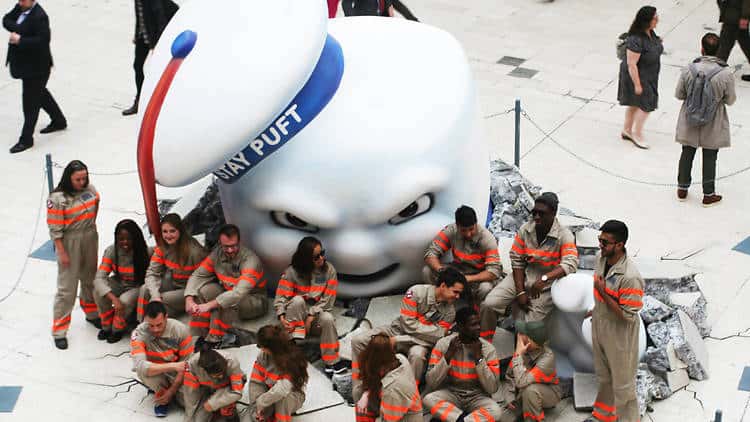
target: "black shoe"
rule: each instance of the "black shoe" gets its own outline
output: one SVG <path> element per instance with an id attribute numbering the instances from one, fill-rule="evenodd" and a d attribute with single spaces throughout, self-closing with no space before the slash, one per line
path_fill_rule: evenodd
<path id="1" fill-rule="evenodd" d="M 750 74 L 744 74 L 746 75 L 742 75 L 741 78 L 744 81 L 749 81 L 750 83 Z"/>
<path id="2" fill-rule="evenodd" d="M 325 374 L 330 378 L 335 374 L 338 375 L 344 374 L 346 372 L 350 369 L 350 363 L 346 363 L 349 361 L 340 360 L 340 361 L 332 365 L 326 365 L 324 369 Z"/>
<path id="3" fill-rule="evenodd" d="M 92 320 L 86 319 L 86 323 L 87 322 L 91 324 L 98 329 L 101 329 L 102 327 L 100 318 L 97 318 Z"/>
<path id="4" fill-rule="evenodd" d="M 122 111 L 122 115 L 124 116 L 128 116 L 133 115 L 138 113 L 138 98 L 136 98 L 132 106 L 129 108 Z"/>
<path id="5" fill-rule="evenodd" d="M 68 343 L 66 338 L 55 338 L 54 341 L 56 347 L 61 350 L 64 350 L 68 348 Z"/>
<path id="6" fill-rule="evenodd" d="M 122 338 L 124 333 L 120 332 L 113 332 L 109 334 L 109 335 L 106 339 L 107 343 L 113 344 L 119 342 Z"/>
<path id="7" fill-rule="evenodd" d="M 19 142 L 14 145 L 14 146 L 9 149 L 10 153 L 13 154 L 21 152 L 31 148 L 33 145 L 33 143 L 27 144 L 28 143 L 23 143 L 19 141 Z"/>
<path id="8" fill-rule="evenodd" d="M 58 123 L 56 122 L 51 122 L 48 126 L 40 130 L 41 135 L 42 134 L 48 134 L 54 132 L 63 130 L 67 128 L 67 123 L 65 122 Z"/>
<path id="9" fill-rule="evenodd" d="M 110 331 L 102 329 L 98 332 L 97 337 L 97 339 L 102 341 L 107 339 L 110 335 L 111 334 Z"/>

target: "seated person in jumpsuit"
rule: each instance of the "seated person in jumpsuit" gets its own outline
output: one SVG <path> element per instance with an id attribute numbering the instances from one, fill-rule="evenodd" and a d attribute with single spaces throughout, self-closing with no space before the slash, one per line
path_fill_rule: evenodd
<path id="1" fill-rule="evenodd" d="M 261 262 L 255 253 L 240 244 L 240 235 L 239 228 L 232 224 L 225 224 L 219 230 L 219 243 L 209 256 L 205 258 L 196 271 L 191 275 L 185 290 L 185 309 L 191 316 L 190 327 L 193 335 L 205 337 L 206 341 L 214 345 L 222 344 L 227 345 L 234 343 L 235 335 L 229 331 L 239 319 L 254 319 L 266 314 L 268 307 L 268 299 L 265 288 L 266 283 Z"/>
<path id="2" fill-rule="evenodd" d="M 480 338 L 480 329 L 478 313 L 470 307 L 463 307 L 456 312 L 456 328 L 458 332 L 439 340 L 432 351 L 426 375 L 427 391 L 433 391 L 423 397 L 423 406 L 429 411 L 434 419 L 453 422 L 460 421 L 494 422 L 501 414 L 500 406 L 491 398 L 500 386 L 500 365 L 495 348 L 492 343 Z"/>
<path id="3" fill-rule="evenodd" d="M 161 221 L 161 227 L 162 243 L 155 247 L 146 275 L 145 284 L 141 289 L 138 300 L 137 315 L 139 321 L 143 321 L 144 307 L 151 301 L 162 301 L 166 306 L 170 316 L 176 317 L 184 313 L 185 309 L 184 291 L 189 277 L 206 256 L 206 252 L 202 245 L 188 233 L 179 215 L 172 213 L 164 216 Z"/>
<path id="4" fill-rule="evenodd" d="M 268 421 L 282 422 L 291 420 L 293 413 L 301 408 L 305 400 L 305 390 L 309 377 L 307 371 L 308 364 L 303 353 L 291 340 L 285 329 L 278 325 L 266 325 L 258 331 L 258 345 L 260 352 L 254 364 L 248 385 L 250 405 L 243 420 L 247 422 Z"/>
<path id="5" fill-rule="evenodd" d="M 209 422 L 217 420 L 239 421 L 236 405 L 237 401 L 241 399 L 246 380 L 238 361 L 228 351 L 219 351 L 211 349 L 211 345 L 199 339 L 196 343 L 196 350 L 200 351 L 188 359 L 184 377 L 182 390 L 185 403 L 185 422 Z"/>
<path id="6" fill-rule="evenodd" d="M 115 243 L 106 249 L 94 280 L 94 298 L 97 305 L 102 326 L 97 338 L 112 343 L 120 341 L 127 326 L 127 321 L 134 316 L 140 288 L 144 282 L 146 270 L 148 266 L 151 252 L 147 246 L 141 230 L 133 220 L 127 219 L 119 222 L 115 229 Z"/>

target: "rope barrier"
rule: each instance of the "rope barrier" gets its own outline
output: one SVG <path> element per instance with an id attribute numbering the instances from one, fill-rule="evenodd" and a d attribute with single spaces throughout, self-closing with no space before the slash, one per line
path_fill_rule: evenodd
<path id="1" fill-rule="evenodd" d="M 106 172 L 102 173 L 89 171 L 88 174 L 98 176 L 117 176 L 124 175 L 133 174 L 137 173 L 137 170 L 118 170 L 120 171 Z M 53 166 L 59 169 L 63 169 L 66 167 L 61 164 L 57 162 L 53 161 Z"/>

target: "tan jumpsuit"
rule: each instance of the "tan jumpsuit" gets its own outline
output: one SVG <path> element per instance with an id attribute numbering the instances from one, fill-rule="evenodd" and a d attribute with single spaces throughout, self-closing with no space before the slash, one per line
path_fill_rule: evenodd
<path id="1" fill-rule="evenodd" d="M 502 278 L 503 271 L 499 256 L 497 240 L 489 230 L 481 226 L 477 226 L 477 232 L 471 239 L 467 240 L 462 237 L 455 222 L 443 228 L 435 237 L 425 253 L 425 258 L 430 257 L 440 258 L 449 251 L 454 259 L 449 265 L 455 268 L 465 275 L 472 275 L 486 270 L 494 275 L 495 279 L 489 282 L 469 283 L 468 287 L 476 303 L 480 303 L 498 282 Z M 428 265 L 422 269 L 425 283 L 431 283 L 436 279 L 437 275 Z"/>
<path id="2" fill-rule="evenodd" d="M 146 273 L 145 284 L 140 288 L 137 310 L 138 321 L 143 321 L 145 307 L 151 299 L 161 299 L 167 309 L 168 315 L 176 317 L 185 312 L 185 302 L 184 295 L 185 287 L 190 276 L 198 267 L 207 254 L 204 248 L 194 238 L 190 237 L 189 254 L 183 265 L 178 263 L 176 250 L 167 246 L 156 246 Z"/>
<path id="3" fill-rule="evenodd" d="M 494 422 L 501 414 L 501 408 L 491 397 L 500 386 L 500 366 L 494 346 L 486 340 L 480 339 L 482 356 L 474 356 L 468 347 L 462 346 L 448 363 L 444 356 L 453 340 L 459 334 L 453 334 L 440 340 L 432 351 L 426 375 L 427 391 L 433 391 L 424 397 L 423 404 L 433 417 L 440 420 L 454 422 L 465 412 L 467 421 Z"/>
<path id="4" fill-rule="evenodd" d="M 604 274 L 606 258 L 599 257 L 595 270 L 595 277 L 605 278 L 607 293 L 617 301 L 627 320 L 621 319 L 609 309 L 601 295 L 594 288 L 595 304 L 592 316 L 592 341 L 594 366 L 599 382 L 599 389 L 592 413 L 593 417 L 604 422 L 616 420 L 623 422 L 636 422 L 641 418 L 636 397 L 636 375 L 638 364 L 638 352 L 640 321 L 639 311 L 642 307 L 642 301 L 644 282 L 634 263 L 625 255 Z"/>
<path id="5" fill-rule="evenodd" d="M 194 296 L 197 303 L 207 303 L 215 299 L 220 306 L 210 312 L 191 316 L 190 327 L 193 335 L 205 336 L 208 341 L 219 342 L 230 328 L 240 319 L 253 319 L 265 315 L 268 308 L 268 300 L 265 288 L 266 282 L 260 259 L 250 250 L 242 245 L 234 258 L 229 258 L 218 245 L 211 254 L 202 261 L 198 269 L 190 276 L 185 291 L 185 296 Z"/>
<path id="6" fill-rule="evenodd" d="M 164 332 L 159 338 L 155 337 L 150 333 L 147 322 L 140 323 L 131 335 L 131 354 L 133 362 L 133 369 L 142 383 L 155 392 L 168 388 L 175 379 L 175 373 L 164 373 L 153 376 L 148 376 L 148 370 L 152 364 L 161 364 L 187 360 L 193 354 L 193 342 L 187 327 L 182 322 L 168 317 Z M 178 398 L 182 404 L 182 398 L 179 394 Z"/>
<path id="7" fill-rule="evenodd" d="M 295 389 L 288 375 L 280 373 L 279 369 L 274 364 L 270 355 L 261 351 L 253 365 L 248 386 L 250 405 L 244 419 L 248 422 L 255 422 L 256 410 L 261 408 L 267 420 L 274 420 L 278 422 L 291 421 L 293 413 L 301 408 L 305 400 L 305 393 L 304 388 L 300 391 Z"/>
<path id="8" fill-rule="evenodd" d="M 578 262 L 578 253 L 573 234 L 555 219 L 549 232 L 542 242 L 538 244 L 534 221 L 529 221 L 521 227 L 515 237 L 510 253 L 511 264 L 513 269 L 523 269 L 525 274 L 524 288 L 528 289 L 544 275 L 559 266 L 563 269 L 566 275 L 577 272 Z M 481 330 L 481 336 L 492 342 L 497 325 L 499 315 L 505 315 L 509 307 L 515 298 L 517 293 L 512 271 L 489 293 L 480 308 Z M 544 319 L 552 309 L 553 305 L 550 289 L 541 293 L 538 298 L 534 299 L 529 298 L 529 310 L 525 317 L 526 321 L 539 321 Z"/>
<path id="9" fill-rule="evenodd" d="M 414 422 L 423 422 L 421 398 L 413 375 L 413 371 L 404 355 L 396 355 L 400 365 L 386 374 L 381 381 L 381 389 L 379 415 L 375 415 L 369 411 L 361 412 L 355 407 L 355 422 L 391 422 L 395 421 Z"/>
<path id="10" fill-rule="evenodd" d="M 85 189 L 71 196 L 61 192 L 52 192 L 47 202 L 47 220 L 51 240 L 61 239 L 70 260 L 70 265 L 66 268 L 58 261 L 57 291 L 54 299 L 52 332 L 53 338 L 65 338 L 71 322 L 71 312 L 75 304 L 76 292 L 80 283 L 79 303 L 88 321 L 98 319 L 98 311 L 94 298 L 94 280 L 97 266 L 98 252 L 98 236 L 95 221 L 99 210 L 100 195 L 90 183 Z"/>
<path id="11" fill-rule="evenodd" d="M 94 284 L 95 298 L 103 330 L 108 331 L 120 332 L 126 329 L 128 319 L 135 310 L 141 284 L 135 280 L 134 272 L 133 253 L 128 254 L 116 249 L 116 245 L 110 245 L 105 251 L 95 277 Z M 111 301 L 106 295 L 111 292 L 119 298 L 124 307 L 123 315 L 116 315 Z"/>
<path id="12" fill-rule="evenodd" d="M 308 334 L 305 329 L 305 321 L 308 316 L 315 316 L 311 326 L 312 335 L 320 334 L 320 344 L 321 356 L 326 365 L 333 365 L 339 361 L 339 347 L 338 336 L 333 315 L 331 313 L 336 298 L 338 281 L 336 271 L 332 264 L 327 262 L 321 270 L 314 271 L 310 280 L 303 279 L 291 266 L 286 269 L 279 280 L 273 305 L 277 316 L 284 315 L 293 327 L 292 338 L 304 339 Z"/>
<path id="13" fill-rule="evenodd" d="M 226 374 L 220 379 L 213 378 L 202 368 L 198 364 L 200 353 L 193 354 L 188 360 L 189 371 L 185 372 L 182 388 L 183 395 L 185 402 L 185 422 L 210 422 L 216 413 L 223 415 L 231 414 L 236 412 L 236 402 L 241 399 L 246 380 L 239 363 L 228 351 L 216 351 L 226 359 L 227 363 Z M 204 407 L 206 402 L 213 411 L 208 413 Z"/>
<path id="14" fill-rule="evenodd" d="M 356 401 L 362 396 L 362 384 L 359 378 L 359 355 L 366 347 L 373 335 L 383 333 L 396 339 L 396 351 L 407 356 L 411 367 L 414 371 L 413 376 L 418 383 L 424 373 L 427 356 L 439 339 L 445 336 L 455 319 L 455 309 L 453 303 L 441 302 L 436 301 L 434 285 L 420 284 L 411 287 L 405 294 L 402 300 L 400 311 L 400 316 L 393 321 L 390 326 L 380 327 L 365 331 L 352 338 L 352 366 L 353 396 Z"/>
<path id="15" fill-rule="evenodd" d="M 545 345 L 534 351 L 529 351 L 522 356 L 514 355 L 510 363 L 503 389 L 503 395 L 506 403 L 498 422 L 515 422 L 518 416 L 522 416 L 525 422 L 534 421 L 541 421 L 545 418 L 544 409 L 554 407 L 559 403 L 561 392 L 559 386 L 559 380 L 556 374 L 555 357 L 551 349 Z M 512 402 L 515 406 L 515 410 L 511 410 L 506 404 Z"/>

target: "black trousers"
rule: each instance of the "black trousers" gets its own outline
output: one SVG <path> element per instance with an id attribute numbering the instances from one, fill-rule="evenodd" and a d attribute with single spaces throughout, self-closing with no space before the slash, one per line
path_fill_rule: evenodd
<path id="1" fill-rule="evenodd" d="M 702 148 L 703 157 L 702 164 L 702 177 L 703 191 L 704 195 L 710 195 L 715 194 L 716 162 L 718 150 Z M 696 152 L 696 148 L 686 145 L 682 145 L 682 153 L 679 161 L 678 174 L 678 184 L 681 189 L 688 189 L 691 183 L 691 173 L 694 157 Z"/>
<path id="2" fill-rule="evenodd" d="M 46 112 L 54 123 L 59 124 L 66 123 L 65 117 L 46 86 L 50 75 L 46 74 L 41 77 L 22 79 L 22 102 L 24 117 L 24 124 L 19 142 L 29 145 L 33 145 L 33 136 L 37 121 L 39 116 L 40 108 Z"/>
<path id="3" fill-rule="evenodd" d="M 140 97 L 141 90 L 145 76 L 143 68 L 150 49 L 149 44 L 145 43 L 141 37 L 136 37 L 133 67 L 135 72 L 135 80 L 137 91 L 137 98 Z"/>
<path id="4" fill-rule="evenodd" d="M 717 55 L 718 58 L 726 62 L 734 46 L 735 42 L 739 43 L 740 47 L 748 61 L 750 61 L 750 36 L 747 29 L 741 30 L 737 24 L 731 24 L 723 23 L 721 29 L 720 36 L 719 49 Z"/>

